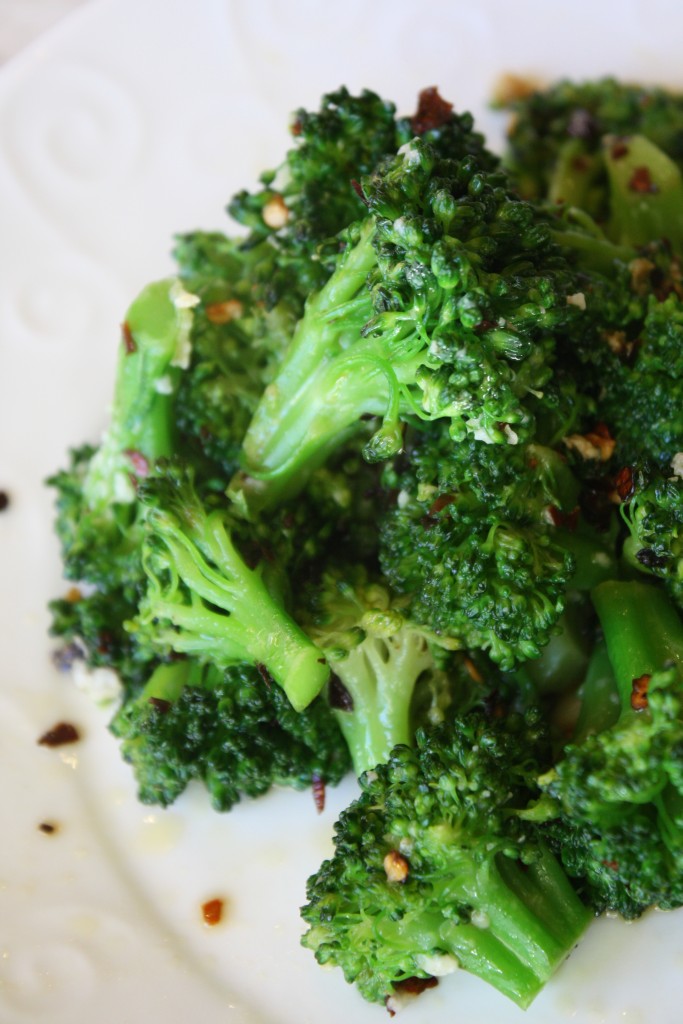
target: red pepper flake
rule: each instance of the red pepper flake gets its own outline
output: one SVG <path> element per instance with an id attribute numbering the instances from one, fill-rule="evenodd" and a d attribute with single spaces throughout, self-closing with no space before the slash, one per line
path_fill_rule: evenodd
<path id="1" fill-rule="evenodd" d="M 629 188 L 633 191 L 640 194 L 653 194 L 659 191 L 658 187 L 652 180 L 649 169 L 645 166 L 635 168 L 629 183 Z"/>
<path id="2" fill-rule="evenodd" d="M 148 476 L 150 467 L 147 458 L 138 450 L 129 449 L 125 451 L 125 453 L 129 459 L 133 466 L 134 471 L 136 478 L 144 478 Z"/>
<path id="3" fill-rule="evenodd" d="M 610 153 L 613 160 L 618 160 L 628 155 L 629 149 L 624 140 L 618 140 L 612 145 Z"/>
<path id="4" fill-rule="evenodd" d="M 201 909 L 204 922 L 207 926 L 213 927 L 219 924 L 222 919 L 224 907 L 224 900 L 219 898 L 214 898 L 203 903 Z"/>
<path id="5" fill-rule="evenodd" d="M 619 863 L 615 860 L 610 860 L 606 861 L 602 861 L 603 865 L 610 870 L 615 871 L 619 870 Z"/>
<path id="6" fill-rule="evenodd" d="M 97 650 L 100 655 L 105 655 L 111 652 L 114 642 L 114 636 L 109 630 L 101 630 L 98 634 L 98 643 Z"/>
<path id="7" fill-rule="evenodd" d="M 479 334 L 490 330 L 495 329 L 496 325 L 493 321 L 487 319 L 483 319 L 474 327 L 474 331 Z"/>
<path id="8" fill-rule="evenodd" d="M 80 738 L 80 734 L 75 726 L 69 723 L 64 722 L 60 722 L 44 733 L 37 741 L 39 745 L 47 746 L 52 748 L 77 742 Z"/>
<path id="9" fill-rule="evenodd" d="M 269 689 L 273 681 L 272 677 L 268 671 L 267 667 L 262 663 L 258 662 L 255 666 L 265 684 Z"/>
<path id="10" fill-rule="evenodd" d="M 619 470 L 615 479 L 615 485 L 618 496 L 622 502 L 628 502 L 633 496 L 636 490 L 634 476 L 632 467 L 626 466 Z"/>
<path id="11" fill-rule="evenodd" d="M 648 707 L 648 699 L 647 695 L 651 676 L 650 674 L 644 674 L 639 677 L 632 680 L 632 691 L 630 700 L 631 706 L 634 711 L 642 711 Z"/>
<path id="12" fill-rule="evenodd" d="M 218 325 L 223 325 L 239 319 L 243 316 L 244 310 L 243 303 L 239 300 L 233 298 L 207 305 L 205 311 L 207 318 L 211 323 Z"/>
<path id="13" fill-rule="evenodd" d="M 59 826 L 55 823 L 48 821 L 43 821 L 38 826 L 38 830 L 44 834 L 49 835 L 55 834 L 58 830 Z"/>
<path id="14" fill-rule="evenodd" d="M 394 982 L 393 991 L 398 997 L 403 996 L 415 996 L 420 995 L 429 988 L 435 988 L 438 984 L 438 978 L 403 978 L 403 980 Z M 389 994 L 383 1002 L 386 1007 L 390 1017 L 396 1017 L 396 1010 L 392 1007 L 393 997 Z"/>
<path id="15" fill-rule="evenodd" d="M 548 513 L 554 526 L 566 528 L 568 531 L 572 532 L 577 528 L 580 512 L 578 504 L 571 511 L 566 513 L 555 506 L 548 506 Z"/>
<path id="16" fill-rule="evenodd" d="M 325 805 L 326 789 L 324 780 L 315 773 L 312 777 L 312 790 L 315 807 L 318 813 L 322 813 L 324 809 Z"/>
<path id="17" fill-rule="evenodd" d="M 172 706 L 171 702 L 165 699 L 153 696 L 148 699 L 148 702 L 156 712 L 162 715 L 168 714 Z"/>
<path id="18" fill-rule="evenodd" d="M 573 158 L 571 162 L 572 169 L 578 173 L 584 173 L 590 169 L 590 160 L 584 155 L 580 155 Z"/>
<path id="19" fill-rule="evenodd" d="M 131 329 L 129 324 L 126 320 L 121 326 L 122 340 L 127 354 L 134 354 L 137 350 L 137 346 Z"/>
<path id="20" fill-rule="evenodd" d="M 296 137 L 302 134 L 303 128 L 303 124 L 300 118 L 296 118 L 291 125 L 290 131 L 293 136 Z"/>
<path id="21" fill-rule="evenodd" d="M 437 514 L 447 507 L 455 502 L 456 497 L 453 493 L 438 496 L 429 508 L 429 517 L 433 516 Z"/>
<path id="22" fill-rule="evenodd" d="M 369 202 L 364 193 L 361 185 L 359 181 L 355 179 L 351 179 L 350 182 L 352 188 L 362 202 L 367 206 L 369 206 Z"/>
<path id="23" fill-rule="evenodd" d="M 9 506 L 10 502 L 9 495 L 4 491 L 0 490 L 0 512 L 5 511 Z"/>
<path id="24" fill-rule="evenodd" d="M 470 677 L 476 684 L 481 684 L 485 681 L 481 673 L 470 657 L 464 657 L 464 667 Z"/>
<path id="25" fill-rule="evenodd" d="M 354 711 L 354 703 L 353 698 L 350 692 L 339 677 L 333 673 L 330 678 L 328 686 L 328 698 L 330 706 L 335 709 L 348 712 Z"/>
<path id="26" fill-rule="evenodd" d="M 438 89 L 434 87 L 429 87 L 420 92 L 418 100 L 418 109 L 410 121 L 412 131 L 417 135 L 422 135 L 426 132 L 440 128 L 450 120 L 453 105 L 444 100 L 439 94 Z"/>

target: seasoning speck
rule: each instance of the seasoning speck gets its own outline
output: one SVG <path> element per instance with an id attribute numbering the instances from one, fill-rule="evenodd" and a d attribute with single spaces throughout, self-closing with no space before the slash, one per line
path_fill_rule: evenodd
<path id="1" fill-rule="evenodd" d="M 634 711 L 640 711 L 645 710 L 648 706 L 648 691 L 651 675 L 649 674 L 644 674 L 639 677 L 632 680 L 632 690 L 630 702 L 631 706 Z"/>
<path id="2" fill-rule="evenodd" d="M 202 904 L 202 916 L 204 923 L 208 926 L 213 927 L 219 924 L 222 920 L 224 907 L 224 901 L 219 898 L 214 898 Z"/>
<path id="3" fill-rule="evenodd" d="M 658 187 L 652 180 L 649 169 L 645 166 L 635 168 L 635 169 L 629 181 L 629 188 L 636 193 L 645 194 L 653 194 L 659 191 Z"/>
<path id="4" fill-rule="evenodd" d="M 38 826 L 38 830 L 44 834 L 49 835 L 55 834 L 58 830 L 58 824 L 48 821 L 43 821 Z"/>
<path id="5" fill-rule="evenodd" d="M 0 490 L 0 512 L 4 511 L 9 507 L 10 501 L 9 496 L 6 491 Z"/>
<path id="6" fill-rule="evenodd" d="M 391 850 L 384 858 L 383 865 L 388 881 L 395 883 L 401 883 L 405 882 L 409 874 L 409 865 L 407 860 L 402 854 L 395 850 Z"/>
<path id="7" fill-rule="evenodd" d="M 80 739 L 80 734 L 76 727 L 70 723 L 60 722 L 44 733 L 38 740 L 38 744 L 50 747 L 56 747 L 69 744 L 76 742 Z"/>
<path id="8" fill-rule="evenodd" d="M 325 806 L 326 788 L 324 779 L 317 775 L 313 775 L 312 780 L 312 790 L 315 807 L 318 813 L 323 813 Z"/>

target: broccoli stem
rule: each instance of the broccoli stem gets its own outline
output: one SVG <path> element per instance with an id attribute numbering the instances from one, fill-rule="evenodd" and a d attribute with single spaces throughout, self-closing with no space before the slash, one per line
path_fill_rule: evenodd
<path id="1" fill-rule="evenodd" d="M 352 708 L 334 710 L 350 752 L 356 776 L 388 760 L 392 749 L 399 744 L 412 745 L 411 704 L 416 684 L 422 674 L 434 670 L 434 659 L 423 636 L 404 627 L 390 637 L 369 636 L 342 659 L 331 664 L 351 698 Z"/>
<path id="2" fill-rule="evenodd" d="M 619 699 L 612 666 L 606 644 L 602 640 L 596 646 L 592 654 L 584 680 L 579 690 L 581 704 L 572 739 L 573 744 L 582 744 L 588 736 L 602 732 L 614 725 L 619 716 Z"/>
<path id="3" fill-rule="evenodd" d="M 592 597 L 605 636 L 605 640 L 617 687 L 622 718 L 634 715 L 632 700 L 635 682 L 644 676 L 650 676 L 672 662 L 681 667 L 683 663 L 683 622 L 664 589 L 653 585 L 636 581 L 622 581 L 612 580 L 600 584 L 593 592 Z"/>
<path id="4" fill-rule="evenodd" d="M 325 381 L 326 372 L 332 359 L 358 338 L 359 330 L 372 314 L 371 293 L 362 294 L 368 274 L 376 262 L 372 240 L 374 233 L 374 220 L 367 218 L 356 245 L 349 245 L 335 270 L 322 289 L 308 299 L 303 317 L 298 324 L 286 357 L 275 380 L 266 389 L 244 438 L 245 471 L 249 476 L 269 481 L 290 473 L 305 462 L 298 454 L 299 445 L 306 440 L 316 413 L 335 403 L 335 397 L 327 394 L 331 381 Z M 325 437 L 338 432 L 333 410 L 328 409 L 332 423 L 321 427 L 317 444 L 324 444 Z M 354 420 L 366 410 L 361 405 L 355 414 Z"/>
<path id="5" fill-rule="evenodd" d="M 150 579 L 150 587 L 137 621 L 143 628 L 151 626 L 155 644 L 168 647 L 179 653 L 190 654 L 224 667 L 241 662 L 263 665 L 285 692 L 296 710 L 303 710 L 321 690 L 329 676 L 329 668 L 323 655 L 269 592 L 258 568 L 250 569 L 237 552 L 219 511 L 204 516 L 200 510 L 188 511 L 183 526 L 172 513 L 153 508 L 148 511 L 146 520 L 151 539 L 162 542 L 167 552 L 161 579 L 158 573 L 158 552 L 154 544 L 146 552 L 144 564 Z M 178 587 L 181 580 L 191 595 L 189 603 Z"/>
<path id="6" fill-rule="evenodd" d="M 126 315 L 117 369 L 115 390 L 110 423 L 98 450 L 92 459 L 82 486 L 89 509 L 106 511 L 110 505 L 132 505 L 136 499 L 135 476 L 144 476 L 153 462 L 172 453 L 174 432 L 172 409 L 181 369 L 187 362 L 193 297 L 186 294 L 176 279 L 167 279 L 148 285 L 133 302 Z"/>
<path id="7" fill-rule="evenodd" d="M 683 246 L 683 179 L 677 165 L 657 146 L 644 136 L 634 135 L 625 139 L 605 138 L 604 157 L 610 184 L 611 223 L 609 233 L 619 242 L 636 245 L 644 245 L 658 238 L 667 238 L 676 252 L 680 252 Z"/>
<path id="8" fill-rule="evenodd" d="M 523 1008 L 528 1007 L 580 938 L 592 916 L 579 899 L 554 855 L 543 845 L 537 859 L 526 865 L 501 854 L 477 864 L 464 862 L 457 873 L 458 885 L 470 891 L 471 920 L 447 919 L 434 912 L 409 914 L 400 921 L 384 920 L 378 926 L 382 938 L 401 948 L 427 951 L 438 949 L 454 956 L 462 968 L 486 981 Z M 445 882 L 446 889 L 454 884 L 452 879 Z M 444 907 L 450 898 L 444 892 Z"/>

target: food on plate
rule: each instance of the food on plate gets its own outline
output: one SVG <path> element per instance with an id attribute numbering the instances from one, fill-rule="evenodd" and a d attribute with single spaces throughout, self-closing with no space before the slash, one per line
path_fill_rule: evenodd
<path id="1" fill-rule="evenodd" d="M 341 88 L 291 120 L 292 146 L 279 166 L 230 201 L 233 233 L 195 231 L 176 237 L 177 275 L 145 287 L 124 316 L 111 420 L 99 444 L 85 443 L 49 481 L 57 494 L 57 529 L 70 591 L 52 603 L 52 632 L 64 642 L 62 664 L 81 664 L 105 693 L 117 678 L 121 694 L 111 724 L 144 802 L 168 806 L 191 782 L 203 784 L 218 811 L 281 784 L 311 790 L 320 810 L 328 787 L 353 771 L 361 789 L 335 826 L 334 853 L 307 882 L 303 943 L 321 963 L 338 966 L 364 997 L 392 1008 L 459 966 L 481 977 L 522 1006 L 528 1006 L 583 935 L 593 916 L 609 910 L 626 918 L 683 905 L 683 418 L 683 275 L 683 99 L 667 92 L 604 81 L 511 91 L 507 101 L 514 114 L 504 157 L 493 154 L 469 117 L 427 88 L 410 118 L 369 90 L 356 96 Z"/>

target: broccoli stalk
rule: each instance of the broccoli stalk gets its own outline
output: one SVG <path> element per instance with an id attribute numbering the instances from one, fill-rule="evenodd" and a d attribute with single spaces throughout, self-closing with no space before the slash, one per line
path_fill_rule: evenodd
<path id="1" fill-rule="evenodd" d="M 139 495 L 145 507 L 142 559 L 149 586 L 139 605 L 138 615 L 129 627 L 137 638 L 162 654 L 175 651 L 224 668 L 235 663 L 260 664 L 284 690 L 295 709 L 303 710 L 323 687 L 330 673 L 325 658 L 288 614 L 280 600 L 271 593 L 265 580 L 263 563 L 251 569 L 244 560 L 231 536 L 235 526 L 227 511 L 207 509 L 199 499 L 188 474 L 166 466 L 166 473 L 151 479 Z"/>
<path id="2" fill-rule="evenodd" d="M 677 164 L 651 141 L 640 134 L 624 138 L 606 137 L 604 141 L 604 159 L 609 181 L 611 214 L 608 234 L 620 243 L 640 246 L 659 238 L 666 238 L 677 253 L 683 250 L 683 177 Z"/>
<path id="3" fill-rule="evenodd" d="M 366 771 L 387 760 L 395 745 L 412 743 L 416 725 L 415 701 L 419 699 L 429 707 L 443 699 L 448 686 L 445 673 L 441 670 L 433 635 L 405 618 L 400 605 L 381 582 L 372 582 L 363 570 L 349 568 L 344 575 L 330 571 L 323 578 L 314 595 L 314 609 L 304 609 L 306 629 L 326 656 L 332 673 L 327 696 L 349 749 L 355 773 L 359 777 Z"/>
<path id="4" fill-rule="evenodd" d="M 99 448 L 91 461 L 82 486 L 85 503 L 92 511 L 105 512 L 112 505 L 133 505 L 136 497 L 135 477 L 144 477 L 156 459 L 171 456 L 173 449 L 173 403 L 182 368 L 188 366 L 192 308 L 197 300 L 183 289 L 178 280 L 166 279 L 147 286 L 129 308 L 125 319 L 110 423 Z"/>
<path id="5" fill-rule="evenodd" d="M 362 794 L 341 816 L 335 828 L 335 853 L 309 881 L 303 916 L 310 928 L 302 940 L 322 964 L 337 965 L 367 1000 L 382 1002 L 392 999 L 404 980 L 448 973 L 459 966 L 484 979 L 521 1006 L 526 1008 L 580 938 L 591 917 L 577 896 L 554 855 L 517 814 L 536 793 L 534 774 L 547 756 L 536 713 L 490 721 L 482 712 L 473 712 L 430 732 L 418 731 L 414 749 L 397 746 L 387 761 L 361 778 Z"/>
<path id="6" fill-rule="evenodd" d="M 339 661 L 329 660 L 338 681 L 333 690 L 332 702 L 336 709 L 337 719 L 348 746 L 357 777 L 378 764 L 386 761 L 396 744 L 411 744 L 414 727 L 411 714 L 411 707 L 417 683 L 426 675 L 436 671 L 435 660 L 424 634 L 406 623 L 387 635 L 383 630 L 373 635 L 371 631 L 362 642 Z"/>

